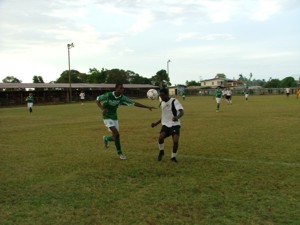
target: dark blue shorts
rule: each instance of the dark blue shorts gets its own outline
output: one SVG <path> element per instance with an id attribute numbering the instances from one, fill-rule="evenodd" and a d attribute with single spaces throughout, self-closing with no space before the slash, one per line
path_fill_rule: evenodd
<path id="1" fill-rule="evenodd" d="M 178 125 L 170 127 L 168 127 L 164 125 L 163 125 L 160 131 L 161 134 L 162 132 L 166 134 L 165 138 L 166 137 L 168 137 L 172 135 L 172 136 L 176 135 L 180 136 L 180 128 L 182 128 Z"/>

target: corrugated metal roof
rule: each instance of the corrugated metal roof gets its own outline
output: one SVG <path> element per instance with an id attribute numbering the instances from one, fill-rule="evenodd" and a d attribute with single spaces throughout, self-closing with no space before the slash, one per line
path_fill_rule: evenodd
<path id="1" fill-rule="evenodd" d="M 0 83 L 0 89 L 6 89 L 10 88 L 14 89 L 23 88 L 69 88 L 71 84 L 67 83 Z M 100 84 L 80 83 L 72 83 L 71 86 L 72 90 L 74 88 L 80 88 L 84 89 L 85 88 L 106 89 L 110 89 L 115 88 L 115 84 Z M 138 88 L 143 89 L 159 88 L 156 86 L 148 84 L 123 84 L 124 88 L 129 88 L 134 89 Z"/>

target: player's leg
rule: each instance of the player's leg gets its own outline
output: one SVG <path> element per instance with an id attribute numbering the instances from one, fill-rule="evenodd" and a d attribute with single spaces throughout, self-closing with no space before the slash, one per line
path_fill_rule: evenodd
<path id="1" fill-rule="evenodd" d="M 179 144 L 180 130 L 180 126 L 176 126 L 172 128 L 173 132 L 172 136 L 173 142 L 173 148 L 172 152 L 171 159 L 173 162 L 178 162 L 177 159 L 176 160 Z"/>
<path id="2" fill-rule="evenodd" d="M 164 155 L 164 140 L 167 136 L 168 128 L 166 126 L 162 126 L 158 140 L 159 153 L 158 157 L 158 161 L 161 161 Z"/>
<path id="3" fill-rule="evenodd" d="M 120 155 L 122 154 L 121 145 L 120 138 L 120 134 L 117 128 L 118 127 L 113 126 L 111 127 L 110 128 L 110 129 L 112 133 L 112 138 L 111 136 L 112 141 L 116 142 L 115 143 L 115 146 L 118 154 Z"/>

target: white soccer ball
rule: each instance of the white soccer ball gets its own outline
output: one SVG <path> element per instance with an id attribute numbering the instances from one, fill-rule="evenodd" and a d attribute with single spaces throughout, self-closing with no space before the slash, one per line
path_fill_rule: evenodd
<path id="1" fill-rule="evenodd" d="M 147 97 L 152 100 L 156 99 L 158 96 L 158 92 L 154 89 L 149 89 L 147 92 Z"/>

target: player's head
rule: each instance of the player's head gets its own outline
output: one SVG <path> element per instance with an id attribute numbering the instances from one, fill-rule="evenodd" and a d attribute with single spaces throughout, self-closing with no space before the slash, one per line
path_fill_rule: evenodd
<path id="1" fill-rule="evenodd" d="M 169 99 L 169 93 L 168 89 L 164 88 L 160 90 L 160 95 L 159 95 L 162 101 L 168 101 Z"/>
<path id="2" fill-rule="evenodd" d="M 123 84 L 119 83 L 116 83 L 115 88 L 115 93 L 119 94 L 123 94 L 124 90 Z"/>

